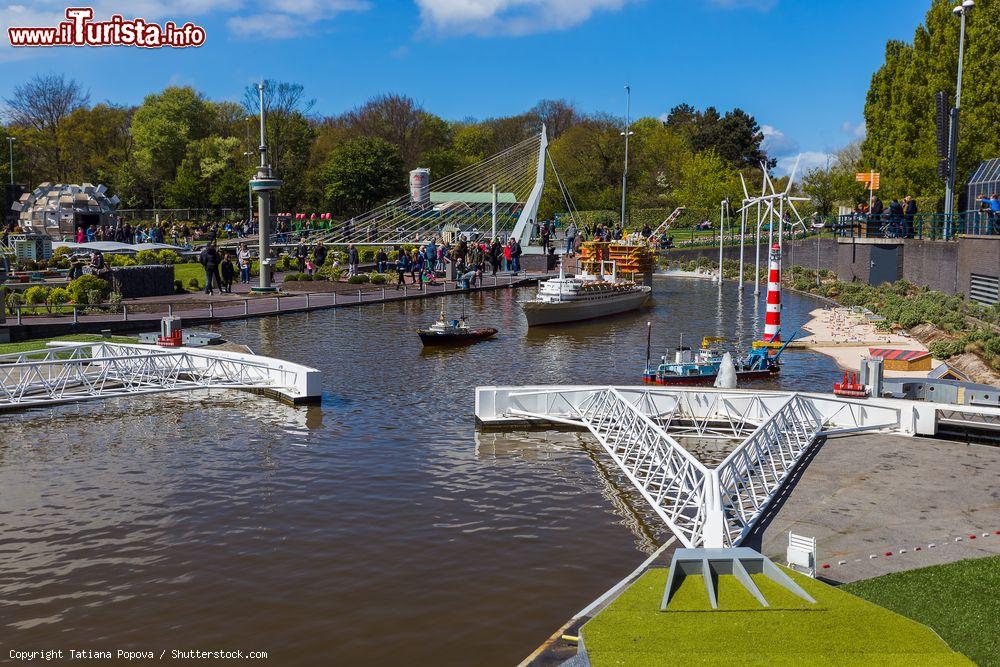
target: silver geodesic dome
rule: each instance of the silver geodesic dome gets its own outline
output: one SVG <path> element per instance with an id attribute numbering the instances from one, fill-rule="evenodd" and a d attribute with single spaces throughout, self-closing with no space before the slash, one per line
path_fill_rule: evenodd
<path id="1" fill-rule="evenodd" d="M 23 231 L 44 234 L 56 239 L 75 236 L 77 228 L 81 226 L 112 224 L 115 210 L 120 201 L 117 196 L 108 197 L 106 185 L 80 184 L 53 184 L 44 182 L 30 192 L 26 192 L 10 207 L 18 213 L 18 223 Z"/>

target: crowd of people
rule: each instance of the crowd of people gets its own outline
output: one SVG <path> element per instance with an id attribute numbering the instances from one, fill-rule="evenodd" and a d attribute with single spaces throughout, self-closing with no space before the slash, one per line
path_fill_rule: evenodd
<path id="1" fill-rule="evenodd" d="M 978 221 L 980 226 L 986 233 L 993 234 L 1000 234 L 1000 200 L 997 193 L 993 193 L 988 197 L 984 194 L 980 194 L 977 198 L 978 208 L 977 212 L 979 217 Z"/>
<path id="2" fill-rule="evenodd" d="M 907 195 L 900 201 L 897 197 L 893 197 L 887 207 L 877 195 L 872 198 L 870 206 L 866 204 L 859 204 L 854 211 L 856 218 L 866 223 L 868 236 L 878 235 L 891 238 L 914 238 L 916 230 L 915 219 L 918 212 L 917 203 L 913 197 Z"/>

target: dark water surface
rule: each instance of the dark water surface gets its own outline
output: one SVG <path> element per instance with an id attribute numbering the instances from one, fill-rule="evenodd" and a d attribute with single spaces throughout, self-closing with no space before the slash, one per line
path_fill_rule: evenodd
<path id="1" fill-rule="evenodd" d="M 216 649 L 268 650 L 272 664 L 375 664 L 508 665 L 518 662 L 567 619 L 628 572 L 668 536 L 585 434 L 548 432 L 475 434 L 472 388 L 482 384 L 638 383 L 644 361 L 645 321 L 654 321 L 654 349 L 673 346 L 680 332 L 695 346 L 705 334 L 750 340 L 764 313 L 749 294 L 739 301 L 735 286 L 674 279 L 655 283 L 655 305 L 640 313 L 548 331 L 527 329 L 512 290 L 470 296 L 466 304 L 471 321 L 500 328 L 498 339 L 459 351 L 423 353 L 414 329 L 434 319 L 441 301 L 410 302 L 235 323 L 219 329 L 229 340 L 323 370 L 324 397 L 321 407 L 292 408 L 261 397 L 228 392 L 113 400 L 0 416 L 0 644 L 6 649 Z M 837 373 L 833 361 L 814 353 L 788 352 L 780 386 L 813 390 L 829 388 Z M 784 330 L 805 322 L 817 301 L 785 293 Z M 465 297 L 453 296 L 445 305 L 457 317 Z"/>

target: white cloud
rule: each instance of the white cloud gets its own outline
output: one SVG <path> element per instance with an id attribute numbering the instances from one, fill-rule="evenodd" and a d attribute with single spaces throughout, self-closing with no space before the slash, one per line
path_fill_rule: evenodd
<path id="1" fill-rule="evenodd" d="M 795 166 L 797 158 L 799 161 L 796 173 L 796 181 L 800 180 L 802 176 L 812 169 L 819 167 L 824 168 L 836 158 L 833 154 L 819 151 L 806 151 L 799 154 L 786 156 L 778 159 L 775 171 L 776 175 L 781 176 L 788 175 Z"/>
<path id="2" fill-rule="evenodd" d="M 308 32 L 312 25 L 328 20 L 341 13 L 366 11 L 370 6 L 369 2 L 362 0 L 275 0 L 271 2 L 260 2 L 257 6 L 261 11 L 231 17 L 226 23 L 233 33 L 240 37 L 260 37 L 272 39 L 283 39 L 299 37 Z"/>
<path id="3" fill-rule="evenodd" d="M 708 0 L 709 4 L 724 9 L 752 9 L 762 11 L 768 11 L 774 8 L 778 4 L 779 0 Z"/>
<path id="4" fill-rule="evenodd" d="M 761 125 L 761 131 L 765 137 L 762 143 L 763 149 L 772 157 L 784 156 L 799 151 L 799 146 L 798 142 L 784 134 L 784 133 L 770 125 Z"/>
<path id="5" fill-rule="evenodd" d="M 635 0 L 415 0 L 420 10 L 423 28 L 445 34 L 473 34 L 481 36 L 510 35 L 523 35 L 570 28 L 585 22 L 595 13 L 601 11 L 617 11 Z"/>
<path id="6" fill-rule="evenodd" d="M 857 139 L 864 139 L 866 136 L 866 121 L 862 120 L 859 124 L 855 125 L 849 122 L 844 122 L 841 127 L 841 132 Z"/>

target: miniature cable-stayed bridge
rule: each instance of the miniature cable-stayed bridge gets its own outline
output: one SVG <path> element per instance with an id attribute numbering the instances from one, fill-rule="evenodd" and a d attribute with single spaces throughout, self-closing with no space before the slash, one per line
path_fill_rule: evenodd
<path id="1" fill-rule="evenodd" d="M 425 170 L 414 170 L 429 180 L 425 183 L 416 179 L 412 172 L 409 192 L 358 216 L 333 222 L 331 226 L 270 234 L 271 245 L 292 245 L 304 237 L 311 243 L 321 240 L 328 244 L 399 244 L 439 237 L 447 230 L 466 234 L 473 238 L 488 238 L 494 235 L 513 236 L 524 246 L 528 245 L 544 187 L 547 160 L 557 178 L 564 201 L 571 212 L 576 208 L 547 151 L 548 141 L 544 125 L 539 132 L 500 152 L 433 181 Z M 222 240 L 219 245 L 234 246 L 240 242 L 257 240 L 255 236 Z"/>
<path id="2" fill-rule="evenodd" d="M 885 430 L 913 434 L 935 418 L 882 399 L 854 400 L 827 395 L 790 392 L 760 392 L 633 387 L 479 387 L 476 400 L 477 421 L 488 426 L 511 426 L 526 422 L 561 424 L 588 429 L 622 472 L 685 547 L 719 548 L 737 546 L 747 537 L 816 442 L 826 436 L 870 430 Z M 709 441 L 733 447 L 714 468 L 699 460 L 685 445 Z"/>
<path id="3" fill-rule="evenodd" d="M 475 237 L 489 236 L 494 232 L 515 236 L 526 245 L 536 216 L 544 184 L 547 141 L 544 125 L 540 132 L 498 153 L 434 181 L 422 184 L 411 175 L 410 192 L 361 215 L 334 225 L 334 229 L 312 234 L 310 238 L 332 243 L 400 243 L 441 235 L 443 229 L 451 228 Z"/>
<path id="4" fill-rule="evenodd" d="M 90 343 L 56 342 L 43 350 L 0 355 L 0 410 L 16 410 L 85 400 L 215 388 L 257 391 L 294 403 L 316 401 L 320 395 L 320 376 L 317 370 L 281 360 L 249 354 L 201 348 L 164 348 L 146 345 L 101 342 Z"/>

